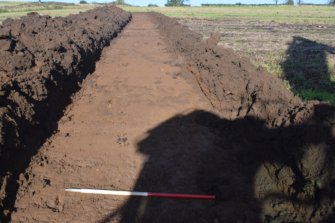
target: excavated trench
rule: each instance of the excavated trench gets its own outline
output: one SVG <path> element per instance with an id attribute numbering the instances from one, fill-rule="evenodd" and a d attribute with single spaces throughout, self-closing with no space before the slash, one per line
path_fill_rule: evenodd
<path id="1" fill-rule="evenodd" d="M 185 169 L 186 174 L 196 172 L 196 177 L 184 176 L 195 181 L 194 189 L 206 193 L 214 193 L 217 197 L 215 204 L 206 205 L 179 203 L 172 207 L 155 201 L 148 205 L 142 220 L 146 222 L 154 221 L 171 222 L 174 215 L 181 222 L 330 222 L 334 219 L 335 173 L 334 164 L 335 132 L 335 108 L 328 104 L 302 101 L 284 88 L 280 80 L 253 66 L 248 59 L 238 57 L 233 51 L 216 46 L 219 34 L 213 34 L 209 40 L 203 40 L 202 36 L 182 26 L 175 20 L 156 13 L 144 14 L 150 17 L 152 23 L 156 25 L 170 51 L 182 57 L 181 67 L 192 74 L 202 91 L 215 109 L 216 114 L 201 110 L 196 110 L 190 114 L 169 119 L 149 131 L 149 136 L 137 144 L 142 152 L 152 152 L 152 158 L 145 163 L 133 189 L 143 189 L 145 185 L 149 187 L 165 189 L 163 183 L 174 185 L 177 180 L 168 180 L 161 174 L 171 174 Z M 1 56 L 8 59 L 0 62 L 1 102 L 1 179 L 2 219 L 8 219 L 14 208 L 19 176 L 29 182 L 35 176 L 22 174 L 45 139 L 58 129 L 56 122 L 62 115 L 62 110 L 70 101 L 69 95 L 79 89 L 81 80 L 94 69 L 94 63 L 99 57 L 101 50 L 132 19 L 130 14 L 113 7 L 104 7 L 69 17 L 53 19 L 32 14 L 20 20 L 5 20 L 1 28 L 0 35 Z M 136 208 L 141 208 L 139 201 L 130 199 L 121 209 L 123 218 L 119 222 L 132 222 L 138 218 Z M 196 150 L 189 149 L 208 141 L 209 148 Z M 151 148 L 161 147 L 166 149 L 157 152 Z M 180 138 L 191 137 L 189 141 Z M 162 218 L 163 213 L 169 218 Z M 128 62 L 121 65 L 126 67 Z"/>
<path id="2" fill-rule="evenodd" d="M 335 176 L 334 168 L 335 128 L 335 107 L 330 105 L 316 102 L 303 102 L 284 87 L 280 80 L 253 66 L 247 58 L 240 58 L 231 50 L 217 46 L 220 37 L 219 33 L 213 33 L 208 40 L 202 41 L 200 35 L 179 24 L 175 20 L 154 12 L 152 16 L 158 24 L 160 30 L 172 48 L 186 58 L 186 66 L 194 75 L 204 93 L 223 118 L 205 121 L 215 133 L 224 154 L 229 154 L 228 158 L 222 155 L 217 158 L 215 168 L 207 167 L 215 174 L 202 184 L 207 185 L 213 185 L 213 190 L 223 198 L 218 201 L 223 203 L 217 206 L 218 210 L 213 213 L 222 222 L 232 222 L 244 215 L 243 222 L 328 222 L 334 221 L 334 190 Z M 227 193 L 234 193 L 234 196 L 227 199 Z M 244 213 L 236 213 L 236 210 L 248 210 Z M 226 168 L 233 171 L 223 170 Z"/>
<path id="3" fill-rule="evenodd" d="M 103 7 L 63 18 L 59 17 L 41 16 L 36 13 L 30 13 L 26 16 L 16 20 L 8 19 L 3 22 L 0 28 L 0 57 L 4 59 L 0 63 L 0 162 L 1 186 L 0 197 L 1 217 L 5 222 L 13 207 L 18 186 L 19 177 L 29 165 L 31 157 L 35 154 L 43 143 L 57 128 L 57 121 L 63 114 L 63 110 L 71 101 L 70 96 L 80 88 L 80 84 L 85 77 L 94 70 L 95 63 L 99 58 L 103 48 L 116 36 L 131 19 L 131 14 L 116 7 Z"/>

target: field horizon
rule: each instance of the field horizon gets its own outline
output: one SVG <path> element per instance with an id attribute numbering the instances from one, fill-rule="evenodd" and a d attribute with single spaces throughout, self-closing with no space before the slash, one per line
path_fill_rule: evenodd
<path id="1" fill-rule="evenodd" d="M 278 5 L 235 5 L 213 6 L 169 7 L 149 7 L 122 5 L 120 8 L 133 13 L 144 12 L 158 12 L 170 17 L 178 18 L 179 22 L 200 33 L 207 39 L 212 31 L 221 33 L 221 40 L 219 44 L 225 47 L 231 48 L 242 56 L 250 59 L 255 66 L 260 67 L 283 80 L 283 84 L 301 98 L 308 100 L 314 99 L 329 102 L 335 105 L 335 59 L 334 52 L 335 42 L 332 38 L 335 34 L 335 12 L 334 7 L 327 5 L 302 5 L 298 6 Z M 18 18 L 32 12 L 37 12 L 42 15 L 59 16 L 66 16 L 102 6 L 103 4 L 81 4 L 50 2 L 42 3 L 18 1 L 0 1 L 0 22 L 8 18 Z M 293 47 L 300 47 L 300 50 L 305 52 L 308 47 L 312 47 L 315 51 L 310 56 L 299 53 L 299 61 L 289 56 L 292 51 Z M 301 48 L 294 40 L 295 36 L 304 39 L 310 45 L 306 48 Z"/>

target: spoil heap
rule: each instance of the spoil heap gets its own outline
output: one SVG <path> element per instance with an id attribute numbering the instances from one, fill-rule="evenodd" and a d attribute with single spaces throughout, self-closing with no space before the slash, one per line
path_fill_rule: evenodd
<path id="1" fill-rule="evenodd" d="M 102 50 L 122 29 L 131 20 L 131 14 L 116 7 L 107 6 L 99 8 L 75 15 L 71 15 L 64 18 L 59 17 L 41 16 L 36 13 L 31 13 L 26 16 L 16 20 L 6 19 L 0 27 L 0 70 L 0 130 L 1 186 L 0 200 L 4 200 L 11 190 L 16 191 L 15 186 L 6 186 L 11 180 L 15 185 L 16 175 L 26 168 L 32 156 L 40 146 L 42 141 L 56 129 L 56 120 L 60 117 L 65 106 L 69 103 L 71 94 L 77 90 L 85 76 L 94 69 L 95 62 L 99 57 Z"/>

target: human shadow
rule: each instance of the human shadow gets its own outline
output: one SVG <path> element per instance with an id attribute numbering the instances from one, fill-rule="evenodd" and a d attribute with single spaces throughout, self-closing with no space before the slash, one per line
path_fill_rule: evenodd
<path id="1" fill-rule="evenodd" d="M 327 94 L 331 94 L 335 92 L 335 83 L 331 79 L 331 72 L 328 66 L 327 53 L 331 54 L 335 54 L 335 48 L 331 46 L 320 43 L 295 35 L 286 52 L 287 58 L 282 64 L 284 78 L 288 81 L 294 93 L 306 99 L 326 100 Z M 332 102 L 335 103 L 335 99 L 334 98 Z"/>
<path id="2" fill-rule="evenodd" d="M 216 194 L 216 201 L 196 200 L 187 200 L 131 197 L 119 210 L 108 215 L 98 222 L 102 223 L 111 222 L 118 215 L 122 223 L 141 222 L 292 222 L 292 214 L 296 214 L 298 220 L 299 213 L 307 210 L 311 212 L 308 218 L 316 218 L 317 213 L 316 209 L 321 206 L 320 201 L 333 202 L 335 195 L 335 191 L 329 185 L 335 184 L 335 173 L 332 165 L 334 154 L 335 143 L 334 134 L 335 108 L 328 105 L 318 105 L 315 109 L 315 115 L 308 121 L 293 126 L 277 128 L 269 128 L 264 121 L 251 117 L 233 120 L 227 120 L 207 111 L 197 110 L 185 115 L 178 115 L 150 130 L 145 138 L 138 143 L 138 151 L 148 157 L 132 190 L 173 193 Z"/>

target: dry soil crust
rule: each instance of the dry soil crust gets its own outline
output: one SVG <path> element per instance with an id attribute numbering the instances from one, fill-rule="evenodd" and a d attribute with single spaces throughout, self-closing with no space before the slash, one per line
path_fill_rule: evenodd
<path id="1" fill-rule="evenodd" d="M 0 61 L 0 188 L 0 219 L 4 220 L 13 206 L 18 185 L 19 176 L 28 166 L 31 158 L 41 146 L 43 141 L 57 129 L 57 121 L 63 114 L 63 109 L 70 101 L 70 95 L 79 89 L 80 82 L 94 69 L 95 62 L 99 57 L 103 48 L 118 34 L 131 18 L 131 14 L 115 7 L 107 6 L 63 18 L 52 18 L 48 16 L 40 16 L 36 13 L 31 13 L 26 16 L 16 20 L 6 19 L 0 27 L 0 57 L 4 59 Z"/>
<path id="2" fill-rule="evenodd" d="M 173 20 L 157 14 L 136 14 L 121 36 L 106 49 L 93 74 L 87 79 L 59 124 L 58 133 L 51 137 L 31 163 L 26 174 L 22 176 L 15 206 L 17 210 L 12 216 L 13 222 L 217 222 L 319 222 L 331 217 L 334 198 L 335 171 L 333 166 L 335 123 L 334 108 L 328 105 L 301 102 L 281 86 L 279 81 L 254 68 L 247 59 L 239 58 L 231 51 L 215 46 L 215 36 L 204 43 L 200 36 L 179 25 Z M 202 201 L 126 198 L 64 193 L 65 187 L 82 187 L 163 192 L 196 193 L 213 193 L 218 196 L 215 202 Z M 184 65 L 193 73 L 197 81 L 183 70 Z M 207 98 L 200 91 L 196 83 L 200 85 Z M 216 108 L 214 113 L 211 104 Z"/>
<path id="3" fill-rule="evenodd" d="M 286 89 L 279 80 L 267 73 L 254 67 L 247 58 L 242 58 L 238 56 L 231 50 L 216 46 L 220 36 L 215 32 L 207 41 L 201 41 L 201 36 L 178 24 L 175 20 L 157 13 L 152 13 L 162 34 L 167 37 L 167 41 L 174 50 L 184 56 L 188 68 L 194 75 L 203 91 L 209 99 L 214 107 L 220 111 L 221 119 L 212 117 L 203 118 L 215 133 L 221 152 L 213 150 L 208 151 L 207 156 L 214 155 L 217 164 L 212 160 L 206 168 L 211 169 L 208 177 L 202 180 L 214 190 L 222 199 L 217 200 L 223 204 L 213 208 L 217 220 L 224 222 L 260 222 L 310 222 L 331 221 L 334 216 L 334 185 L 335 181 L 334 168 L 335 126 L 335 107 L 327 104 L 319 104 L 315 102 L 303 102 Z M 242 213 L 235 213 L 237 209 L 245 211 Z M 228 199 L 227 194 L 235 194 Z M 211 174 L 218 170 L 217 174 Z M 225 197 L 229 200 L 224 202 Z"/>
<path id="4" fill-rule="evenodd" d="M 81 187 L 130 190 L 146 190 L 172 192 L 204 192 L 196 182 L 198 170 L 195 166 L 208 145 L 206 137 L 208 130 L 190 122 L 174 124 L 175 120 L 191 114 L 197 109 L 211 110 L 210 104 L 191 78 L 187 79 L 178 65 L 183 62 L 169 51 L 148 14 L 136 15 L 117 40 L 104 50 L 101 60 L 97 63 L 95 72 L 84 82 L 83 86 L 59 124 L 58 132 L 45 144 L 39 155 L 34 158 L 27 173 L 29 178 L 22 181 L 16 204 L 17 211 L 12 216 L 13 222 L 88 222 L 114 222 L 125 221 L 130 222 L 143 216 L 151 221 L 162 221 L 159 219 L 188 219 L 190 211 L 197 213 L 197 209 L 211 205 L 211 202 L 199 202 L 166 200 L 158 206 L 154 206 L 149 202 L 148 206 L 140 206 L 146 213 L 137 213 L 139 207 L 122 208 L 133 201 L 126 198 L 64 193 L 66 187 Z M 145 141 L 157 129 L 166 122 L 167 127 L 163 127 L 163 132 L 168 131 L 155 143 Z M 191 133 L 183 132 L 184 128 L 188 129 L 190 124 L 195 126 Z M 179 140 L 194 141 L 191 148 L 189 143 L 183 145 Z M 181 211 L 176 217 L 170 216 L 170 211 Z M 149 215 L 152 208 L 156 210 Z M 179 154 L 181 149 L 186 150 Z"/>

